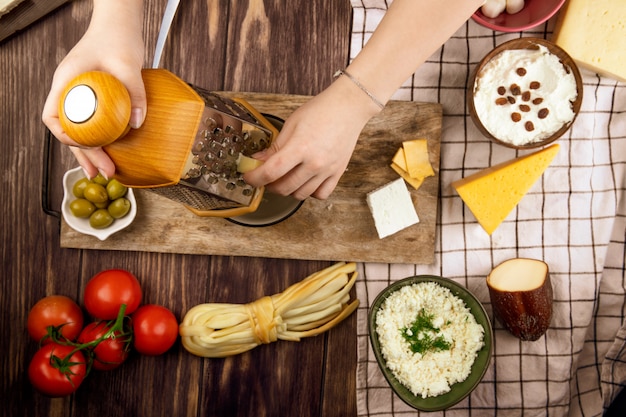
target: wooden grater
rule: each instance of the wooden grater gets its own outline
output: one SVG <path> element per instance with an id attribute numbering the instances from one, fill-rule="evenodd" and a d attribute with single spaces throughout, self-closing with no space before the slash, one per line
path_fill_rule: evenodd
<path id="1" fill-rule="evenodd" d="M 264 191 L 263 187 L 253 187 L 245 183 L 241 174 L 236 171 L 239 154 L 249 156 L 268 147 L 278 133 L 277 129 L 248 103 L 240 99 L 232 99 L 186 83 L 174 74 L 164 69 L 143 69 L 142 74 L 149 107 L 144 122 L 140 129 L 130 129 L 130 96 L 121 82 L 109 74 L 96 71 L 81 74 L 67 85 L 59 103 L 59 116 L 66 133 L 79 144 L 91 147 L 102 146 L 116 165 L 115 178 L 128 187 L 145 188 L 182 204 L 199 216 L 230 217 L 252 212 L 258 207 Z"/>

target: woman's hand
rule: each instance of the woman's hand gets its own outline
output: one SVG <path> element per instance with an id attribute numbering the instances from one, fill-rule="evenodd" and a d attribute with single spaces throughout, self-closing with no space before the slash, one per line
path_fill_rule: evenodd
<path id="1" fill-rule="evenodd" d="M 143 12 L 142 0 L 94 0 L 94 12 L 88 29 L 82 38 L 61 62 L 55 72 L 50 91 L 42 111 L 42 120 L 59 141 L 69 146 L 88 177 L 95 177 L 99 172 L 109 178 L 115 173 L 115 166 L 104 150 L 100 148 L 82 148 L 64 132 L 59 121 L 58 104 L 65 86 L 75 77 L 84 72 L 96 70 L 108 72 L 120 80 L 129 91 L 131 100 L 131 127 L 136 128 L 142 124 L 146 113 L 146 95 L 141 73 L 144 60 L 144 46 L 142 34 Z"/>
<path id="2" fill-rule="evenodd" d="M 291 195 L 296 198 L 302 200 L 310 196 L 320 199 L 326 199 L 333 191 L 347 166 L 361 131 L 369 119 L 381 109 L 363 92 L 345 77 L 340 77 L 327 89 L 300 107 L 289 117 L 279 135 L 268 149 L 255 155 L 255 158 L 265 161 L 263 165 L 244 175 L 245 182 L 255 186 L 266 185 L 268 191 L 283 195 Z"/>

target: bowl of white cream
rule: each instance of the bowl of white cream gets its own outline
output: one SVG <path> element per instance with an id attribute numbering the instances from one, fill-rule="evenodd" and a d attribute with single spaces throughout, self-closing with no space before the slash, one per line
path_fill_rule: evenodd
<path id="1" fill-rule="evenodd" d="M 469 83 L 468 106 L 472 120 L 482 134 L 500 144 L 517 149 L 525 149 L 542 147 L 558 139 L 568 130 L 576 118 L 582 103 L 582 79 L 576 64 L 566 52 L 551 42 L 538 38 L 520 38 L 503 43 L 486 55 L 478 65 Z"/>

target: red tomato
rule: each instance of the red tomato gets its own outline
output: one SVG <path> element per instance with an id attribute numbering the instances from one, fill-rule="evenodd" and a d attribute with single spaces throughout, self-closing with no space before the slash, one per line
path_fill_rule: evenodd
<path id="1" fill-rule="evenodd" d="M 119 269 L 112 269 L 103 271 L 95 275 L 86 285 L 84 297 L 84 305 L 89 314 L 96 318 L 103 320 L 112 320 L 116 318 L 122 304 L 126 305 L 125 315 L 129 315 L 135 311 L 141 302 L 142 292 L 140 285 L 136 277 L 131 273 L 127 271 Z"/>
<path id="2" fill-rule="evenodd" d="M 140 307 L 131 317 L 134 338 L 133 341 L 135 349 L 140 353 L 146 355 L 159 355 L 164 353 L 171 348 L 177 339 L 178 335 L 178 323 L 176 318 L 170 310 L 162 306 L 149 304 Z"/>
<path id="3" fill-rule="evenodd" d="M 116 330 L 112 335 L 102 340 L 92 348 L 93 356 L 93 369 L 100 370 L 111 370 L 117 368 L 128 358 L 130 346 L 130 334 L 122 334 L 122 332 Z M 111 328 L 112 324 L 105 321 L 97 321 L 89 324 L 85 327 L 78 337 L 77 342 L 83 344 L 98 340 L 104 336 Z"/>
<path id="4" fill-rule="evenodd" d="M 42 339 L 48 335 L 48 327 L 50 326 L 58 328 L 61 336 L 71 341 L 74 341 L 82 329 L 83 323 L 83 313 L 78 304 L 68 297 L 60 295 L 51 295 L 41 299 L 33 306 L 28 315 L 27 322 L 27 328 L 31 338 L 38 342 L 47 343 L 53 342 L 51 338 Z"/>
<path id="5" fill-rule="evenodd" d="M 29 378 L 33 386 L 43 394 L 52 397 L 61 397 L 69 395 L 76 391 L 81 384 L 86 374 L 86 364 L 84 355 L 79 351 L 72 353 L 75 347 L 67 345 L 60 345 L 56 343 L 50 343 L 45 345 L 36 352 L 29 365 L 28 372 Z"/>

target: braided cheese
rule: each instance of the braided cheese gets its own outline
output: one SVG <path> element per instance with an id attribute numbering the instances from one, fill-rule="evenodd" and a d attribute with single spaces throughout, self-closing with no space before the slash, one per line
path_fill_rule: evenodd
<path id="1" fill-rule="evenodd" d="M 224 357 L 246 352 L 261 344 L 268 344 L 278 340 L 297 341 L 304 337 L 315 336 L 333 327 L 353 312 L 360 305 L 358 300 L 350 301 L 349 293 L 357 278 L 356 263 L 339 262 L 310 276 L 291 286 L 281 293 L 270 296 L 266 296 L 245 305 L 239 304 L 211 303 L 197 305 L 188 311 L 179 328 L 182 344 L 190 353 L 203 357 Z"/>

